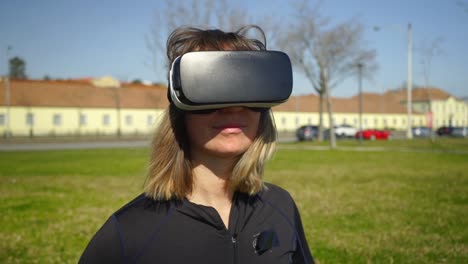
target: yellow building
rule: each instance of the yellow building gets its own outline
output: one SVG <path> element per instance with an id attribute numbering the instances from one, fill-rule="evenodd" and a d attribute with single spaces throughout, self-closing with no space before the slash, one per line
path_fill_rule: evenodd
<path id="1" fill-rule="evenodd" d="M 364 130 L 369 128 L 378 129 L 406 130 L 408 121 L 407 108 L 404 100 L 403 91 L 390 91 L 384 94 L 368 93 L 363 93 L 362 118 L 362 124 Z M 315 95 L 307 95 L 305 96 L 294 96 L 287 102 L 274 108 L 276 123 L 280 131 L 290 131 L 302 125 L 319 123 L 319 98 Z M 358 96 L 354 96 L 349 98 L 332 98 L 333 121 L 334 125 L 347 124 L 355 127 L 359 127 L 359 103 Z M 428 126 L 428 121 L 425 112 L 413 109 L 411 126 Z M 323 123 L 325 127 L 329 127 L 328 108 L 324 105 Z"/>
<path id="2" fill-rule="evenodd" d="M 439 89 L 431 88 L 429 89 L 416 89 L 413 93 L 413 110 L 420 112 L 425 114 L 430 122 L 432 118 L 432 127 L 436 128 L 444 126 L 450 126 L 457 127 L 468 126 L 468 103 Z"/>
<path id="3" fill-rule="evenodd" d="M 5 88 L 0 91 L 0 133 L 5 134 L 8 129 L 13 136 L 91 135 L 128 134 L 148 134 L 152 132 L 163 110 L 167 105 L 166 88 L 159 86 L 147 86 L 139 84 L 117 84 L 113 82 L 102 82 L 97 85 L 87 81 L 35 81 L 29 80 L 23 81 L 15 80 L 10 83 L 10 107 L 6 107 L 5 98 Z M 10 122 L 6 119 L 9 111 Z M 3 81 L 1 87 L 5 87 Z"/>
<path id="4" fill-rule="evenodd" d="M 13 136 L 91 135 L 100 135 L 121 134 L 126 135 L 149 134 L 153 131 L 162 112 L 168 105 L 166 87 L 151 85 L 121 83 L 109 77 L 96 80 L 66 81 L 17 80 L 10 81 L 10 99 L 6 101 L 6 80 L 0 80 L 0 134 L 6 135 L 7 131 Z M 432 113 L 434 129 L 441 126 L 467 126 L 468 104 L 439 89 L 413 89 L 413 105 L 412 126 L 430 126 L 430 113 Z M 362 123 L 364 128 L 390 129 L 403 131 L 407 129 L 406 91 L 396 90 L 382 94 L 370 93 L 363 94 L 363 108 Z M 276 125 L 279 131 L 294 131 L 302 125 L 319 123 L 319 96 L 311 95 L 293 96 L 285 103 L 273 108 Z M 334 125 L 347 124 L 358 127 L 359 114 L 358 96 L 347 98 L 332 98 Z M 323 117 L 324 127 L 330 127 L 326 106 Z"/>

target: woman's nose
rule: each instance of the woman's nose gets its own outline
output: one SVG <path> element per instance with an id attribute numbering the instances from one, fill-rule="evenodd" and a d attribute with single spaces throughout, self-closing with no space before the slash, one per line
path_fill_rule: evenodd
<path id="1" fill-rule="evenodd" d="M 245 107 L 241 106 L 231 106 L 233 107 L 228 107 L 219 109 L 218 111 L 221 113 L 234 113 L 239 112 L 245 110 Z"/>

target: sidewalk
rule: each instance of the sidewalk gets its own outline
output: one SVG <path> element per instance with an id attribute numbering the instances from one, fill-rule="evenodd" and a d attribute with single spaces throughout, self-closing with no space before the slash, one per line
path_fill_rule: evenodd
<path id="1" fill-rule="evenodd" d="M 16 138 L 0 139 L 0 151 L 17 151 L 40 150 L 54 150 L 77 149 L 109 148 L 121 148 L 144 147 L 149 147 L 151 142 L 152 135 L 141 135 L 137 136 L 123 136 L 119 137 L 115 136 L 86 136 L 74 137 L 70 136 L 52 137 L 36 137 L 32 138 L 24 137 Z M 294 134 L 288 133 L 278 133 L 278 142 L 292 142 L 296 141 Z"/>

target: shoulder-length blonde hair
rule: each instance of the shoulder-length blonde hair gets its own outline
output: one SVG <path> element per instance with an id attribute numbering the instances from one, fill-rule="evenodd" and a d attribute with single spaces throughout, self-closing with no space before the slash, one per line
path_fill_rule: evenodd
<path id="1" fill-rule="evenodd" d="M 171 103 L 164 113 L 160 122 L 153 136 L 149 167 L 144 187 L 146 195 L 156 200 L 183 199 L 192 191 L 192 166 L 188 138 L 185 131 L 185 112 L 178 109 Z M 248 50 L 266 50 L 266 42 L 263 31 L 257 26 L 241 27 L 237 32 L 224 32 L 220 30 L 206 30 L 195 28 L 179 28 L 173 31 L 167 42 L 167 55 L 170 66 L 174 59 L 190 51 L 229 50 L 243 51 Z M 228 189 L 232 191 L 238 191 L 253 195 L 259 192 L 264 186 L 262 179 L 265 163 L 274 151 L 277 135 L 271 110 L 261 112 L 259 127 L 256 138 L 246 152 L 241 155 L 237 163 L 233 169 L 231 177 L 228 182 Z M 254 39 L 247 38 L 244 33 L 251 28 L 257 28 L 263 36 L 264 42 Z"/>

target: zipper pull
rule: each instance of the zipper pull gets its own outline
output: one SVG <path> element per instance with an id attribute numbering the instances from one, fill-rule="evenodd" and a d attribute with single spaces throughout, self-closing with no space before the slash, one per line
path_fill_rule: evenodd
<path id="1" fill-rule="evenodd" d="M 232 243 L 235 244 L 237 242 L 236 237 L 237 236 L 232 236 L 231 239 Z"/>

